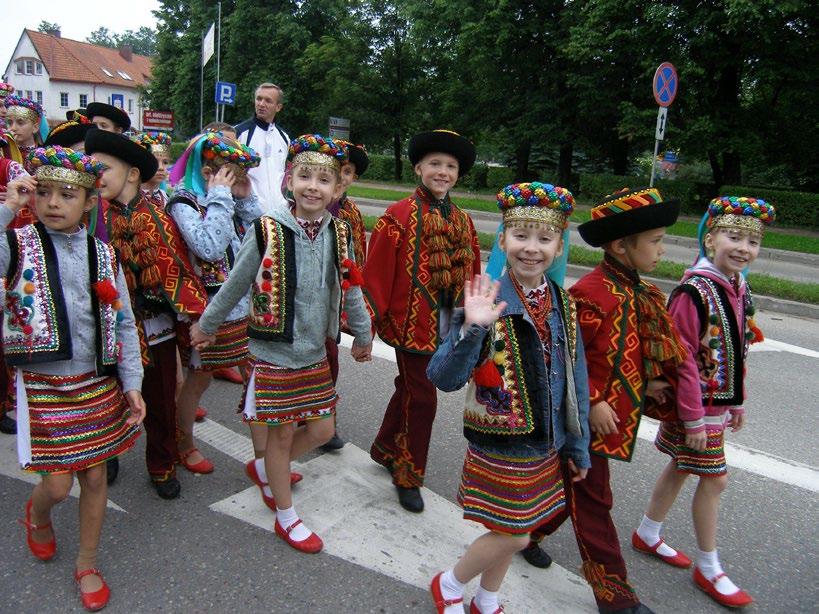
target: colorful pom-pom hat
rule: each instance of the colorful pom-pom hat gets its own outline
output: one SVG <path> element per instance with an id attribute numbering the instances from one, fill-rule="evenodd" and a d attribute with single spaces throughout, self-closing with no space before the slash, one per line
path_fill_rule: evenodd
<path id="1" fill-rule="evenodd" d="M 473 166 L 476 158 L 476 149 L 472 142 L 456 132 L 442 129 L 415 134 L 410 140 L 408 147 L 408 156 L 413 166 L 422 160 L 427 154 L 440 152 L 451 155 L 457 159 L 459 163 L 458 176 L 460 177 L 466 174 Z"/>
<path id="2" fill-rule="evenodd" d="M 365 146 L 358 144 L 354 144 L 348 141 L 340 139 L 333 139 L 337 144 L 346 150 L 349 162 L 355 166 L 356 170 L 356 175 L 362 176 L 369 166 L 369 159 Z"/>
<path id="3" fill-rule="evenodd" d="M 562 187 L 540 182 L 510 184 L 497 194 L 497 204 L 503 215 L 504 226 L 509 227 L 522 224 L 543 224 L 554 227 L 557 231 L 562 232 L 568 225 L 568 218 L 574 210 L 574 198 L 570 191 Z"/>
<path id="4" fill-rule="evenodd" d="M 749 197 L 725 196 L 720 196 L 710 201 L 706 215 L 706 226 L 708 230 L 719 228 L 735 228 L 759 234 L 763 233 L 764 227 L 770 225 L 775 221 L 776 213 L 773 205 L 763 200 Z"/>
<path id="5" fill-rule="evenodd" d="M 287 161 L 292 166 L 304 165 L 319 166 L 329 166 L 339 172 L 342 164 L 348 160 L 347 150 L 332 139 L 324 137 L 318 134 L 305 134 L 292 140 L 289 147 Z"/>
<path id="6" fill-rule="evenodd" d="M 14 93 L 15 89 L 11 84 L 1 81 L 0 82 L 0 101 L 10 95 Z"/>
<path id="7" fill-rule="evenodd" d="M 671 226 L 676 222 L 680 211 L 680 203 L 678 199 L 664 200 L 657 188 L 642 188 L 634 190 L 626 188 L 607 196 L 592 208 L 590 220 L 580 225 L 578 231 L 585 242 L 594 247 L 598 247 L 615 240 L 649 230 Z"/>
<path id="8" fill-rule="evenodd" d="M 28 154 L 28 167 L 32 169 L 37 180 L 74 185 L 88 189 L 94 188 L 104 169 L 104 165 L 92 157 L 81 152 L 56 145 L 36 148 Z"/>
<path id="9" fill-rule="evenodd" d="M 124 135 L 94 128 L 88 131 L 85 141 L 85 152 L 90 155 L 99 152 L 106 153 L 115 157 L 138 169 L 140 173 L 141 182 L 147 182 L 156 174 L 158 167 L 158 162 L 151 152 L 143 146 Z"/>
<path id="10" fill-rule="evenodd" d="M 164 132 L 158 131 L 143 131 L 131 138 L 151 151 L 155 155 L 162 155 L 170 157 L 170 150 L 172 142 L 170 135 Z"/>

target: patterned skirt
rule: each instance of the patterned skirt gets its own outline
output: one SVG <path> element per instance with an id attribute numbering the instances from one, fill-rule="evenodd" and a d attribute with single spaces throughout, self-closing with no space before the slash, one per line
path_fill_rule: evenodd
<path id="1" fill-rule="evenodd" d="M 83 470 L 122 453 L 133 446 L 140 432 L 139 426 L 125 424 L 129 415 L 127 402 L 115 377 L 97 376 L 92 373 L 74 376 L 47 375 L 17 370 L 18 458 L 25 469 L 45 473 L 51 473 Z"/>
<path id="2" fill-rule="evenodd" d="M 662 452 L 669 455 L 675 460 L 677 471 L 703 476 L 718 476 L 727 474 L 727 467 L 724 449 L 724 429 L 707 429 L 707 439 L 705 451 L 698 451 L 685 446 L 685 428 L 680 422 L 662 422 L 655 440 L 655 446 Z"/>
<path id="3" fill-rule="evenodd" d="M 515 535 L 523 535 L 557 515 L 566 505 L 559 459 L 556 452 L 547 457 L 511 457 L 484 450 L 470 445 L 467 450 L 457 499 L 464 511 L 464 518 L 479 522 L 492 531 Z"/>
<path id="4" fill-rule="evenodd" d="M 252 371 L 242 397 L 241 411 L 245 422 L 263 423 L 270 425 L 277 425 L 334 416 L 337 399 L 327 359 L 306 367 L 294 369 L 277 366 L 255 358 L 251 356 Z"/>
<path id="5" fill-rule="evenodd" d="M 211 371 L 238 366 L 247 360 L 248 352 L 247 317 L 223 323 L 216 331 L 216 339 L 214 343 L 203 350 L 196 350 L 188 346 L 183 352 L 183 362 L 188 368 L 198 371 Z"/>

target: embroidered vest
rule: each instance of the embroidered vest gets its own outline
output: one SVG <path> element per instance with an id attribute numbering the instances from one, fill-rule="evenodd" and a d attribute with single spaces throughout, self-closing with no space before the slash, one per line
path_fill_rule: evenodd
<path id="1" fill-rule="evenodd" d="M 476 384 L 474 373 L 467 387 L 464 414 L 464 435 L 472 442 L 486 445 L 516 443 L 540 443 L 547 436 L 543 416 L 543 408 L 550 408 L 549 389 L 539 385 L 540 378 L 549 377 L 542 358 L 539 363 L 530 357 L 543 355 L 542 344 L 532 324 L 519 315 L 506 315 L 495 322 L 485 340 L 477 372 L 487 360 L 494 363 L 500 376 L 500 386 L 487 386 Z M 565 341 L 563 350 L 570 359 L 566 361 L 566 428 L 579 436 L 581 429 L 577 415 L 577 405 L 574 377 L 577 332 L 575 303 L 562 288 L 558 288 Z"/>
<path id="2" fill-rule="evenodd" d="M 680 291 L 690 295 L 697 309 L 700 319 L 701 338 L 696 357 L 696 361 L 700 376 L 703 404 L 722 406 L 732 406 L 741 405 L 744 401 L 743 379 L 744 375 L 744 362 L 747 355 L 749 344 L 744 330 L 739 330 L 733 307 L 724 289 L 717 283 L 705 277 L 699 276 L 692 276 L 681 284 L 675 292 Z M 752 304 L 750 290 L 746 288 L 743 310 L 747 314 Z"/>
<path id="3" fill-rule="evenodd" d="M 12 365 L 68 360 L 72 358 L 72 343 L 55 248 L 44 226 L 39 223 L 6 232 L 11 254 L 9 268 L 6 274 L 6 305 L 3 318 L 3 343 L 7 362 Z M 101 303 L 93 290 L 89 289 L 96 324 L 95 339 L 98 374 L 115 374 L 119 352 L 116 330 L 116 313 L 111 304 Z M 119 265 L 115 251 L 112 247 L 89 235 L 88 241 L 89 285 L 106 280 L 114 282 Z"/>
<path id="4" fill-rule="evenodd" d="M 228 277 L 235 260 L 233 249 L 230 242 L 224 254 L 219 260 L 212 262 L 199 258 L 192 250 L 190 254 L 190 260 L 195 272 L 210 295 L 215 294 Z M 183 203 L 195 209 L 204 220 L 206 208 L 199 205 L 195 194 L 185 189 L 178 189 L 168 202 L 168 206 L 177 203 Z M 236 233 L 241 232 L 236 227 Z"/>
<path id="5" fill-rule="evenodd" d="M 293 231 L 267 215 L 254 220 L 253 226 L 261 260 L 251 291 L 248 336 L 252 338 L 289 343 L 293 343 L 294 304 L 296 284 L 295 236 Z M 335 265 L 340 286 L 342 282 L 343 269 L 342 265 L 349 256 L 349 226 L 342 220 L 332 217 L 330 225 Z"/>

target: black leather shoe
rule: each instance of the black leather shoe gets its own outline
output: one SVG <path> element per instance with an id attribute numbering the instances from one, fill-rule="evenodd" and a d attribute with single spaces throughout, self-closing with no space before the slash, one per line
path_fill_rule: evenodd
<path id="1" fill-rule="evenodd" d="M 599 608 L 598 609 L 601 614 L 656 614 L 649 608 L 640 602 L 637 605 L 626 608 L 618 609 L 615 610 Z"/>
<path id="2" fill-rule="evenodd" d="M 4 414 L 2 418 L 0 418 L 0 432 L 11 435 L 16 434 L 17 430 L 17 425 L 15 420 Z"/>
<path id="3" fill-rule="evenodd" d="M 107 484 L 110 485 L 115 481 L 118 475 L 119 471 L 119 462 L 118 457 L 111 457 L 106 463 L 107 480 Z"/>
<path id="4" fill-rule="evenodd" d="M 181 491 L 181 486 L 179 481 L 174 477 L 170 477 L 165 480 L 159 481 L 154 481 L 153 483 L 157 493 L 162 499 L 174 499 L 178 497 Z"/>
<path id="5" fill-rule="evenodd" d="M 552 559 L 548 553 L 542 549 L 537 542 L 530 541 L 530 542 L 521 552 L 522 555 L 529 564 L 536 567 L 546 569 L 552 564 Z"/>
<path id="6" fill-rule="evenodd" d="M 418 487 L 408 487 L 395 486 L 398 493 L 399 501 L 402 507 L 408 511 L 415 513 L 421 513 L 424 509 L 424 503 Z"/>
<path id="7" fill-rule="evenodd" d="M 338 436 L 337 432 L 334 432 L 333 437 L 324 444 L 320 446 L 321 450 L 326 452 L 339 450 L 343 448 L 346 443 Z"/>

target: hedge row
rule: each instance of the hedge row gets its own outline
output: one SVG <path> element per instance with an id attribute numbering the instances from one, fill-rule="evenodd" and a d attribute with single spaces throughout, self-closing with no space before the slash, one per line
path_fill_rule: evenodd
<path id="1" fill-rule="evenodd" d="M 763 199 L 772 203 L 776 209 L 776 223 L 791 226 L 814 229 L 819 229 L 819 194 L 793 191 L 779 190 L 765 188 L 724 185 L 720 190 L 721 195 L 749 196 Z"/>
<path id="2" fill-rule="evenodd" d="M 490 166 L 478 162 L 459 182 L 459 187 L 476 190 L 489 188 L 498 189 L 512 182 L 514 178 L 514 172 L 511 168 Z M 370 154 L 369 158 L 370 162 L 366 175 L 367 181 L 394 181 L 394 157 L 386 155 Z M 405 157 L 402 161 L 402 172 L 401 181 L 407 183 L 414 183 L 416 179 L 413 167 Z"/>

